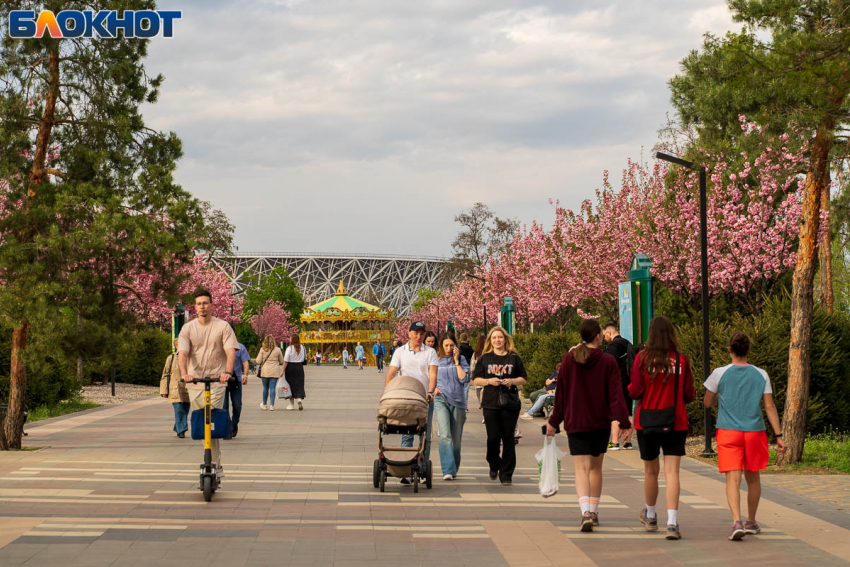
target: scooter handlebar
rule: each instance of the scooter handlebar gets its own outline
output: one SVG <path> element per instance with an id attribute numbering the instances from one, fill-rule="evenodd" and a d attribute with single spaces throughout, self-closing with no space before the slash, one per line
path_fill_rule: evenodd
<path id="1" fill-rule="evenodd" d="M 209 377 L 205 378 L 193 378 L 193 381 L 190 383 L 208 384 L 212 384 L 221 383 L 219 377 Z M 235 384 L 236 380 L 237 381 L 235 377 L 230 377 L 228 380 L 227 385 Z M 180 380 L 181 383 L 185 383 L 185 381 L 182 377 Z"/>

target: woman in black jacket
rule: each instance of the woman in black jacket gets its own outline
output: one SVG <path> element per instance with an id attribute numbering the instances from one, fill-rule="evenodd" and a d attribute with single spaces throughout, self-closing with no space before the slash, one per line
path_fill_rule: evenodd
<path id="1" fill-rule="evenodd" d="M 516 462 L 514 434 L 521 406 L 517 389 L 526 383 L 525 371 L 522 361 L 518 354 L 511 336 L 501 327 L 496 326 L 489 330 L 481 357 L 477 360 L 473 376 L 475 385 L 483 387 L 481 401 L 487 434 L 487 452 L 486 456 L 490 470 L 489 475 L 493 481 L 498 476 L 503 485 L 511 485 Z"/>

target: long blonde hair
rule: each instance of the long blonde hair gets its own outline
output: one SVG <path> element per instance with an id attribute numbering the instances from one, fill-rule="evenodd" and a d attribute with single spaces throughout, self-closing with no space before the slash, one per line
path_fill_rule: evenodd
<path id="1" fill-rule="evenodd" d="M 505 338 L 505 343 L 504 348 L 509 353 L 518 353 L 513 340 L 510 334 L 508 334 L 506 330 L 500 326 L 495 326 L 490 329 L 487 335 L 482 353 L 483 354 L 494 351 L 491 339 L 493 333 L 498 331 L 502 333 Z"/>
<path id="2" fill-rule="evenodd" d="M 272 351 L 276 345 L 274 337 L 271 335 L 267 335 L 263 341 L 262 345 L 262 349 L 266 351 Z"/>

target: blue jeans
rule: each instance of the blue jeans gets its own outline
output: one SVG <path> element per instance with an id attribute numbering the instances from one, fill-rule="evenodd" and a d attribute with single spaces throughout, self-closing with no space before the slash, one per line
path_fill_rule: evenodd
<path id="1" fill-rule="evenodd" d="M 548 393 L 539 396 L 527 413 L 530 415 L 535 415 L 541 413 L 545 404 L 547 400 L 554 398 L 555 394 L 548 394 Z"/>
<path id="2" fill-rule="evenodd" d="M 174 402 L 172 403 L 175 419 L 175 424 L 173 430 L 174 431 L 179 434 L 188 430 L 188 424 L 187 417 L 190 410 L 190 402 Z"/>
<path id="3" fill-rule="evenodd" d="M 232 415 L 232 425 L 234 426 L 238 425 L 240 419 L 242 408 L 242 393 L 241 382 L 239 382 L 234 390 L 227 390 L 224 397 L 224 407 L 225 411 L 229 411 L 229 404 L 231 401 L 233 406 Z M 241 377 L 236 379 L 241 380 Z"/>
<path id="4" fill-rule="evenodd" d="M 434 413 L 434 401 L 429 404 L 427 428 L 425 434 L 424 459 L 426 463 L 429 461 L 430 457 L 431 433 L 432 429 L 432 421 Z M 401 447 L 413 447 L 413 443 L 414 435 L 410 434 L 404 434 L 402 437 Z M 420 439 L 423 437 L 420 434 Z"/>
<path id="5" fill-rule="evenodd" d="M 461 445 L 463 429 L 466 418 L 466 409 L 453 406 L 446 399 L 444 395 L 440 394 L 436 396 L 434 403 L 434 412 L 439 428 L 439 452 L 442 471 L 443 475 L 449 475 L 456 476 L 461 462 Z"/>
<path id="6" fill-rule="evenodd" d="M 261 379 L 263 386 L 263 396 L 262 401 L 263 405 L 267 404 L 273 406 L 275 401 L 276 393 L 276 385 L 278 381 L 278 378 L 267 378 L 263 377 Z"/>

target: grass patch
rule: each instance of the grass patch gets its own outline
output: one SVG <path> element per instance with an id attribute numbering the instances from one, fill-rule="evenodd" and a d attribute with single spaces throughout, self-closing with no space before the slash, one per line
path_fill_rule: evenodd
<path id="1" fill-rule="evenodd" d="M 76 397 L 68 400 L 64 400 L 53 406 L 48 406 L 42 405 L 29 412 L 27 418 L 27 423 L 34 422 L 99 407 L 100 404 L 85 400 L 79 397 Z"/>
<path id="2" fill-rule="evenodd" d="M 850 434 L 842 434 L 832 432 L 808 437 L 805 443 L 802 462 L 788 465 L 781 467 L 771 466 L 772 472 L 785 472 L 812 473 L 817 472 L 829 474 L 850 474 Z M 775 448 L 770 449 L 771 462 L 775 462 L 776 454 Z"/>

